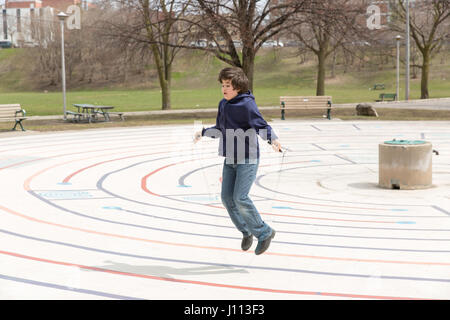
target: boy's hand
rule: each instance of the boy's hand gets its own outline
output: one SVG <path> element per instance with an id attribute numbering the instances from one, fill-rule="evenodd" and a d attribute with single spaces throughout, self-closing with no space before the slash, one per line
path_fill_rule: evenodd
<path id="1" fill-rule="evenodd" d="M 281 150 L 281 146 L 280 142 L 276 139 L 277 140 L 273 140 L 271 143 L 272 147 L 274 150 L 274 151 L 278 152 L 282 152 Z"/>
<path id="2" fill-rule="evenodd" d="M 198 131 L 196 132 L 195 133 L 193 138 L 193 142 L 196 143 L 202 138 L 202 131 Z"/>

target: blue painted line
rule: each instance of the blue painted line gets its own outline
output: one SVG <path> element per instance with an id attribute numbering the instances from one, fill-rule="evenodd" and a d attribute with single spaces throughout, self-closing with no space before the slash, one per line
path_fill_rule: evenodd
<path id="1" fill-rule="evenodd" d="M 310 162 L 314 162 L 317 163 L 322 161 L 320 160 L 310 160 Z"/>
<path id="2" fill-rule="evenodd" d="M 292 207 L 282 206 L 272 206 L 272 208 L 279 209 L 294 209 Z"/>
<path id="3" fill-rule="evenodd" d="M 179 187 L 189 187 L 191 186 L 187 186 L 184 182 L 187 178 L 189 176 L 198 171 L 213 167 L 219 165 L 217 164 L 212 164 L 214 165 L 205 166 L 207 167 L 198 168 L 187 173 L 180 177 L 178 181 L 179 185 Z"/>
<path id="4" fill-rule="evenodd" d="M 43 197 L 47 199 L 85 199 L 94 197 L 87 191 L 71 190 L 49 190 L 47 191 L 41 191 L 36 193 Z"/>
<path id="5" fill-rule="evenodd" d="M 192 201 L 215 201 L 219 200 L 218 196 L 186 196 L 182 198 L 185 200 Z"/>
<path id="6" fill-rule="evenodd" d="M 401 224 L 416 224 L 416 222 L 410 221 L 399 221 L 396 223 Z"/>
<path id="7" fill-rule="evenodd" d="M 330 276 L 367 278 L 371 278 L 372 274 L 359 274 L 345 273 L 329 272 L 300 269 L 273 267 L 265 266 L 230 264 L 221 262 L 217 263 L 210 261 L 187 260 L 150 256 L 146 256 L 123 252 L 113 251 L 102 249 L 82 246 L 75 244 L 46 239 L 33 237 L 28 235 L 20 234 L 5 230 L 0 229 L 0 232 L 14 236 L 52 244 L 70 247 L 93 252 L 97 252 L 115 255 L 156 261 L 160 261 L 187 264 L 185 263 L 200 265 L 215 266 L 244 269 L 244 270 L 248 269 L 263 270 L 287 272 L 310 274 Z M 379 279 L 405 280 L 449 283 L 450 279 L 442 278 L 405 277 L 401 276 L 396 276 L 382 275 Z M 70 288 L 59 286 L 63 289 L 67 290 Z M 130 299 L 135 299 L 137 298 L 124 297 Z"/>
<path id="8" fill-rule="evenodd" d="M 117 206 L 104 206 L 101 208 L 105 209 L 110 210 L 122 210 L 122 208 Z"/>
<path id="9" fill-rule="evenodd" d="M 72 183 L 68 182 L 60 182 L 56 184 L 60 185 L 72 185 Z"/>
<path id="10" fill-rule="evenodd" d="M 71 288 L 66 286 L 59 285 L 51 283 L 15 277 L 0 274 L 0 279 L 23 283 L 32 285 L 51 288 L 60 290 L 69 291 L 85 294 L 100 296 L 108 298 L 123 300 L 143 300 L 140 298 L 130 297 L 126 296 L 111 294 L 106 292 L 102 292 L 93 290 L 75 288 Z"/>
<path id="11" fill-rule="evenodd" d="M 189 188 L 193 186 L 188 185 L 179 185 L 176 187 L 185 188 Z"/>
<path id="12" fill-rule="evenodd" d="M 400 209 L 394 208 L 390 210 L 392 211 L 401 212 L 408 211 L 408 209 Z"/>

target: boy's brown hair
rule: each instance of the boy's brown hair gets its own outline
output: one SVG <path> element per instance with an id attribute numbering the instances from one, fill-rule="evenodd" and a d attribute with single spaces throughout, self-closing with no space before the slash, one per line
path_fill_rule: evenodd
<path id="1" fill-rule="evenodd" d="M 223 80 L 231 80 L 231 83 L 234 89 L 238 91 L 240 93 L 244 93 L 248 91 L 249 89 L 249 82 L 247 77 L 243 71 L 242 69 L 234 67 L 228 67 L 223 69 L 222 69 L 219 74 L 218 80 L 221 84 Z"/>

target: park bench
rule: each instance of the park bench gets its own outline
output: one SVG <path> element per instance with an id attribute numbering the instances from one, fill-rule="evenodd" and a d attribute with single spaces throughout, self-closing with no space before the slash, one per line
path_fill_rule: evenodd
<path id="1" fill-rule="evenodd" d="M 22 121 L 26 119 L 27 119 L 25 110 L 21 108 L 20 104 L 1 104 L 0 107 L 0 121 L 15 121 L 15 124 L 12 130 L 16 130 L 17 125 L 19 124 L 23 132 L 24 130 L 25 132 L 24 126 L 23 128 Z"/>
<path id="2" fill-rule="evenodd" d="M 120 120 L 124 121 L 124 119 L 123 112 L 107 112 L 101 111 L 95 110 L 97 111 L 93 111 L 93 115 L 95 120 L 99 114 L 100 115 L 104 117 L 105 121 L 109 121 L 111 120 L 110 117 L 113 116 L 117 116 L 121 119 Z"/>
<path id="3" fill-rule="evenodd" d="M 72 117 L 72 122 L 80 122 L 83 116 L 83 114 L 81 113 L 67 110 L 66 113 L 66 114 L 72 116 L 73 118 Z"/>
<path id="4" fill-rule="evenodd" d="M 396 94 L 394 93 L 381 93 L 378 100 L 376 100 L 376 102 L 389 101 L 395 101 L 396 99 Z"/>
<path id="5" fill-rule="evenodd" d="M 369 90 L 384 90 L 385 88 L 385 84 L 374 84 L 373 87 L 369 88 Z"/>
<path id="6" fill-rule="evenodd" d="M 281 112 L 281 120 L 285 120 L 285 111 L 288 109 L 327 109 L 327 119 L 331 120 L 331 109 L 332 105 L 331 100 L 331 96 L 280 96 Z"/>

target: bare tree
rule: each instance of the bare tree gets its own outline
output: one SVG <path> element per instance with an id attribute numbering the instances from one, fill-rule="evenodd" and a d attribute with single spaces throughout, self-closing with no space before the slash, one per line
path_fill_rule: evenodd
<path id="1" fill-rule="evenodd" d="M 186 9 L 190 1 L 164 0 L 117 0 L 115 1 L 106 1 L 105 6 L 109 4 L 111 14 L 101 19 L 102 28 L 106 30 L 103 34 L 104 37 L 114 39 L 128 45 L 130 44 L 136 47 L 146 48 L 151 51 L 156 67 L 162 94 L 162 109 L 170 109 L 171 105 L 170 96 L 172 65 L 176 55 L 180 50 L 185 40 L 184 37 L 186 33 L 179 29 L 180 27 L 179 18 L 184 15 Z"/>
<path id="2" fill-rule="evenodd" d="M 429 98 L 429 81 L 430 66 L 432 58 L 439 50 L 444 43 L 445 38 L 449 33 L 450 7 L 450 0 L 422 0 L 415 2 L 414 6 L 410 9 L 410 26 L 411 36 L 422 56 L 422 63 L 418 66 L 421 70 L 421 99 L 425 99 Z M 403 27 L 406 22 L 406 8 L 403 0 L 392 0 L 396 20 L 393 25 L 393 29 L 403 32 Z"/>
<path id="3" fill-rule="evenodd" d="M 302 10 L 306 10 L 307 6 L 312 0 L 299 0 L 293 1 L 277 0 L 193 0 L 190 13 L 185 20 L 201 35 L 216 44 L 204 49 L 213 52 L 217 58 L 233 66 L 242 68 L 250 83 L 249 89 L 253 91 L 254 65 L 256 54 L 264 42 L 274 37 L 287 28 L 286 20 Z M 242 54 L 240 55 L 238 49 L 242 46 Z"/>
<path id="4" fill-rule="evenodd" d="M 300 42 L 307 48 L 315 54 L 318 62 L 317 67 L 317 74 L 316 95 L 320 96 L 325 95 L 325 91 L 326 61 L 331 54 L 336 52 L 336 49 L 355 34 L 360 32 L 357 21 L 359 17 L 363 14 L 365 8 L 361 5 L 355 5 L 354 0 L 335 0 L 333 1 L 324 1 L 312 3 L 311 10 L 298 14 L 292 19 L 297 26 L 290 28 Z"/>

